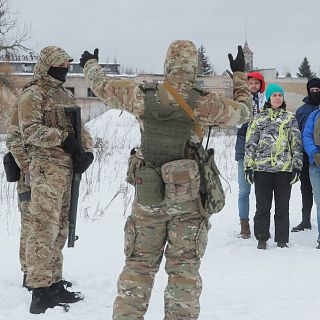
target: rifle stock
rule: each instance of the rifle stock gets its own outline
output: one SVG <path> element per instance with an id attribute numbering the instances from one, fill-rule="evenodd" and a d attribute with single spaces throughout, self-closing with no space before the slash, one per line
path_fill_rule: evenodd
<path id="1" fill-rule="evenodd" d="M 71 195 L 69 213 L 68 217 L 69 223 L 69 230 L 67 247 L 74 247 L 75 241 L 79 238 L 75 234 L 76 228 L 77 210 L 78 206 L 79 192 L 81 177 L 81 173 L 73 173 L 71 188 Z M 65 108 L 65 114 L 70 120 L 74 129 L 76 138 L 81 146 L 81 108 L 78 106 L 74 106 Z"/>

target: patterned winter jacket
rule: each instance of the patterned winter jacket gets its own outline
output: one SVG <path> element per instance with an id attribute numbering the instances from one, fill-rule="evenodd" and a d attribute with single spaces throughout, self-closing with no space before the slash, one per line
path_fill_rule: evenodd
<path id="1" fill-rule="evenodd" d="M 247 132 L 246 139 L 244 164 L 246 169 L 252 169 L 255 171 L 262 171 L 274 173 L 282 171 L 291 173 L 293 169 L 301 171 L 302 167 L 302 144 L 300 131 L 296 120 L 294 114 L 282 109 L 275 110 L 268 108 L 251 121 Z"/>

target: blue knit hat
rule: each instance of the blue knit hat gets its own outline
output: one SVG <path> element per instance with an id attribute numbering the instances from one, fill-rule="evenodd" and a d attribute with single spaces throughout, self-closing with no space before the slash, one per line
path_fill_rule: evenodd
<path id="1" fill-rule="evenodd" d="M 266 101 L 269 101 L 270 96 L 274 93 L 276 92 L 280 92 L 284 97 L 284 91 L 282 87 L 277 84 L 269 84 L 266 89 L 265 95 L 266 99 Z"/>

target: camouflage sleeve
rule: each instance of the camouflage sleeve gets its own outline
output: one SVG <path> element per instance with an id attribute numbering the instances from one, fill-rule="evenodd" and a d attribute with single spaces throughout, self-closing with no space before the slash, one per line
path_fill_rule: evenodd
<path id="1" fill-rule="evenodd" d="M 257 151 L 260 137 L 260 134 L 257 125 L 257 120 L 255 119 L 249 123 L 248 129 L 246 135 L 245 151 L 244 164 L 244 168 L 253 170 L 255 169 L 256 151 Z"/>
<path id="2" fill-rule="evenodd" d="M 19 126 L 18 117 L 18 109 L 16 104 L 8 121 L 7 132 L 6 145 L 8 149 L 12 154 L 17 164 L 21 170 L 25 173 L 28 171 L 29 163 L 28 158 L 21 135 Z"/>
<path id="3" fill-rule="evenodd" d="M 115 79 L 111 77 L 107 77 L 95 59 L 93 59 L 88 61 L 85 65 L 84 70 L 84 74 L 87 81 L 90 87 L 96 96 L 103 100 L 106 105 L 112 108 L 124 110 L 138 117 L 142 113 L 143 99 L 143 95 L 137 84 L 131 79 Z"/>
<path id="4" fill-rule="evenodd" d="M 86 152 L 93 152 L 93 141 L 91 136 L 89 132 L 85 126 L 83 122 L 82 123 L 81 132 L 81 136 L 83 151 Z"/>
<path id="5" fill-rule="evenodd" d="M 197 102 L 195 112 L 199 119 L 201 121 L 208 125 L 218 125 L 226 127 L 247 122 L 252 118 L 252 97 L 247 85 L 247 76 L 242 72 L 236 72 L 233 74 L 234 90 L 234 100 L 225 97 L 219 94 L 212 92 L 205 96 L 200 97 Z"/>
<path id="6" fill-rule="evenodd" d="M 293 169 L 301 171 L 303 166 L 303 155 L 302 150 L 303 150 L 302 146 L 302 142 L 301 133 L 299 129 L 297 120 L 294 117 L 291 130 L 291 143 L 290 141 L 291 147 L 292 157 Z"/>
<path id="7" fill-rule="evenodd" d="M 63 131 L 56 128 L 49 127 L 44 124 L 44 105 L 45 103 L 41 94 L 41 93 L 28 90 L 21 95 L 18 104 L 18 110 L 19 124 L 23 139 L 26 144 L 33 145 L 39 147 L 45 148 L 49 148 L 57 146 L 61 146 L 62 143 L 66 137 L 66 133 Z"/>

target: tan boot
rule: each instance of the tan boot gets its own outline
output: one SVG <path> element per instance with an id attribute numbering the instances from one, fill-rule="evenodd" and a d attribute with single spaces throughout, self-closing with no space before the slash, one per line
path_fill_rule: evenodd
<path id="1" fill-rule="evenodd" d="M 250 238 L 251 234 L 250 229 L 249 220 L 240 220 L 241 229 L 240 233 L 238 237 L 244 239 L 246 239 Z"/>

